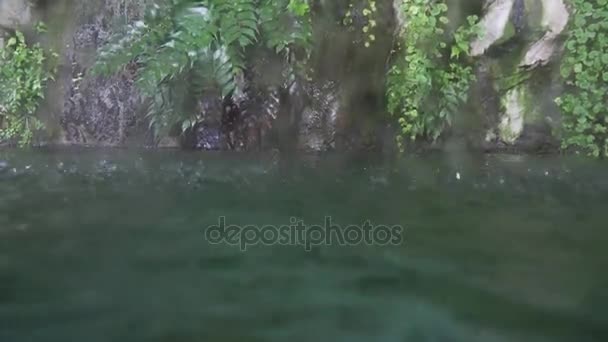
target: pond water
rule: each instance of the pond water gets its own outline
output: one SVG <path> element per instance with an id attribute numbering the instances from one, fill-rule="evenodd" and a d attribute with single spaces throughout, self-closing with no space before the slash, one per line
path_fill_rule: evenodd
<path id="1" fill-rule="evenodd" d="M 388 163 L 371 158 L 336 156 L 298 158 L 285 163 L 273 155 L 258 156 L 120 150 L 0 151 L 0 342 L 42 341 L 419 341 L 608 341 L 608 278 L 607 271 L 608 164 L 570 157 L 541 157 L 442 155 L 410 157 Z M 338 225 L 370 223 L 403 226 L 402 239 L 398 244 L 361 243 L 353 245 L 328 244 L 311 246 L 277 244 L 249 246 L 245 251 L 234 245 L 209 243 L 204 232 L 222 216 L 234 224 L 285 225 L 294 217 L 308 224 L 321 224 L 328 215 Z"/>

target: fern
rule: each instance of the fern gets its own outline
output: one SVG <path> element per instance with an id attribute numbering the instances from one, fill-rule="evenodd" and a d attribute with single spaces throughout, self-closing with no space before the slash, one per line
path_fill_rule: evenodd
<path id="1" fill-rule="evenodd" d="M 142 93 L 149 101 L 148 114 L 152 128 L 158 133 L 179 126 L 183 132 L 204 119 L 193 115 L 197 110 L 190 104 L 205 91 L 212 91 L 217 88 L 222 98 L 243 92 L 241 80 L 248 64 L 246 53 L 248 48 L 259 45 L 268 46 L 289 60 L 295 49 L 310 50 L 310 20 L 307 0 L 206 0 L 202 1 L 186 0 L 167 0 L 157 2 L 147 10 L 143 20 L 130 24 L 124 34 L 118 34 L 102 49 L 94 69 L 95 73 L 108 75 L 117 71 L 130 62 L 135 62 L 141 67 L 138 74 L 137 83 Z"/>

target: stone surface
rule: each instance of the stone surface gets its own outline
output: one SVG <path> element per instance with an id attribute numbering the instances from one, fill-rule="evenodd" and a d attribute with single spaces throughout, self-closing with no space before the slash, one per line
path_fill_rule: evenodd
<path id="1" fill-rule="evenodd" d="M 565 29 L 569 19 L 569 14 L 563 0 L 542 0 L 543 10 L 542 25 L 546 31 L 542 38 L 536 42 L 529 48 L 519 66 L 529 67 L 542 66 L 547 64 L 555 54 L 556 50 L 557 40 L 559 36 Z"/>
<path id="2" fill-rule="evenodd" d="M 503 100 L 504 112 L 499 125 L 499 136 L 502 141 L 512 145 L 520 136 L 524 128 L 524 117 L 526 114 L 522 98 L 525 96 L 524 89 L 520 87 L 515 87 L 517 88 L 508 91 Z"/>
<path id="3" fill-rule="evenodd" d="M 338 113 L 340 107 L 339 90 L 336 84 L 330 81 L 319 84 L 311 84 L 309 92 L 309 103 L 302 112 L 299 127 L 298 143 L 301 150 L 312 151 L 316 152 L 329 150 L 335 148 L 335 132 Z"/>
<path id="4" fill-rule="evenodd" d="M 489 4 L 486 10 L 486 13 L 481 20 L 480 24 L 484 33 L 483 36 L 473 41 L 471 45 L 471 56 L 479 56 L 485 53 L 489 47 L 502 38 L 510 18 L 511 13 L 515 0 L 495 0 Z"/>
<path id="5" fill-rule="evenodd" d="M 59 116 L 63 132 L 62 139 L 64 143 L 107 146 L 125 145 L 137 128 L 140 110 L 142 106 L 142 100 L 134 84 L 137 69 L 132 65 L 128 65 L 121 71 L 110 77 L 93 76 L 90 71 L 95 59 L 95 53 L 109 38 L 112 28 L 110 18 L 123 15 L 135 20 L 142 8 L 120 7 L 117 1 L 103 0 L 92 2 L 77 0 L 69 10 L 74 14 L 75 22 L 65 28 L 62 39 L 65 44 L 63 51 L 63 65 L 59 79 L 63 90 L 61 96 L 63 100 Z M 145 141 L 137 141 L 136 145 L 144 145 Z"/>
<path id="6" fill-rule="evenodd" d="M 324 28 L 321 48 L 322 77 L 340 82 L 316 79 L 284 85 L 284 64 L 267 56 L 255 57 L 256 65 L 249 66 L 240 88 L 245 90 L 230 104 L 217 95 L 201 96 L 198 116 L 207 118 L 184 136 L 175 133 L 157 140 L 157 147 L 184 147 L 208 150 L 252 150 L 275 147 L 285 141 L 293 140 L 294 148 L 307 151 L 356 148 L 379 136 L 393 141 L 391 129 L 377 129 L 371 117 L 381 117 L 382 106 L 368 103 L 382 103 L 382 89 L 385 61 L 389 58 L 392 34 L 400 34 L 407 21 L 400 9 L 403 1 L 393 0 L 382 5 L 382 18 L 389 18 L 377 35 L 378 40 L 388 38 L 387 47 L 378 43 L 373 49 L 361 49 L 349 39 L 344 43 L 331 34 L 336 27 Z M 47 18 L 62 24 L 60 28 L 49 25 L 59 42 L 54 48 L 62 53 L 59 75 L 47 98 L 59 102 L 48 110 L 58 122 L 60 141 L 70 144 L 105 145 L 152 144 L 142 112 L 143 102 L 134 85 L 137 67 L 130 65 L 112 77 L 94 77 L 90 72 L 97 49 L 105 43 L 114 29 L 141 16 L 146 0 L 58 0 L 46 2 Z M 558 37 L 565 30 L 569 15 L 563 0 L 485 0 L 481 23 L 486 34 L 471 44 L 472 54 L 476 56 L 478 79 L 474 92 L 479 92 L 476 106 L 480 113 L 474 135 L 483 143 L 516 148 L 538 144 L 551 145 L 542 136 L 551 132 L 544 123 L 546 116 L 538 104 L 555 95 L 538 91 L 526 80 L 521 86 L 500 88 L 499 82 L 522 72 L 546 65 L 559 53 Z M 0 0 L 0 32 L 31 23 L 40 11 L 24 0 Z M 482 5 L 462 0 L 453 2 L 450 19 L 455 25 L 474 9 L 477 13 Z M 325 1 L 324 6 L 335 9 L 337 2 Z"/>
<path id="7" fill-rule="evenodd" d="M 406 19 L 401 7 L 403 3 L 403 0 L 393 0 L 392 2 L 394 15 L 395 17 L 395 35 L 401 35 L 405 27 L 406 21 Z"/>
<path id="8" fill-rule="evenodd" d="M 26 25 L 30 24 L 32 21 L 32 8 L 30 1 L 24 0 L 0 0 L 0 28 L 9 29 L 14 29 Z"/>
<path id="9" fill-rule="evenodd" d="M 486 69 L 484 73 L 492 73 L 491 77 L 482 77 L 482 79 L 494 79 L 492 86 L 476 90 L 486 94 L 478 97 L 483 98 L 480 108 L 486 117 L 492 116 L 485 103 L 494 101 L 487 100 L 494 97 L 499 99 L 498 120 L 485 131 L 484 144 L 492 144 L 496 147 L 522 148 L 527 151 L 534 150 L 534 143 L 540 148 L 554 145 L 551 119 L 542 111 L 548 109 L 546 103 L 551 101 L 551 96 L 556 96 L 550 89 L 552 71 L 549 67 L 537 73 L 531 71 L 538 67 L 547 65 L 558 53 L 558 37 L 566 27 L 569 14 L 562 0 L 516 0 L 512 1 L 496 0 L 487 4 L 482 24 L 490 34 L 483 37 L 472 44 L 473 54 L 483 55 L 491 46 L 509 42 L 508 47 L 494 50 L 486 58 L 491 58 L 494 68 Z M 530 39 L 521 35 L 534 35 L 538 30 L 542 30 L 540 37 L 534 39 L 529 43 Z M 548 135 L 541 139 L 542 134 Z"/>

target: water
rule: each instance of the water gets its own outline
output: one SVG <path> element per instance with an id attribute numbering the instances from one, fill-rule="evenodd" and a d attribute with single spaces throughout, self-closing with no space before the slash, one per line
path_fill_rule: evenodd
<path id="1" fill-rule="evenodd" d="M 391 163 L 345 157 L 304 158 L 285 165 L 273 156 L 257 156 L 116 150 L 112 151 L 0 151 L 0 166 L 0 342 L 43 341 L 529 341 L 606 341 L 608 337 L 606 230 L 608 194 L 608 164 L 567 157 L 482 157 L 446 155 L 408 158 Z M 370 220 L 376 224 L 402 225 L 405 229 L 402 245 L 318 246 L 307 252 L 302 246 L 253 246 L 243 252 L 236 246 L 209 244 L 203 231 L 221 216 L 236 224 L 287 224 L 293 216 L 310 224 L 321 223 L 326 215 L 342 226 Z"/>

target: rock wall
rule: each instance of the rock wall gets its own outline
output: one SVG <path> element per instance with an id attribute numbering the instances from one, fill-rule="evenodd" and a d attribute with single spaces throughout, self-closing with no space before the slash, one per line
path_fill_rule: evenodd
<path id="1" fill-rule="evenodd" d="M 485 86 L 477 87 L 476 108 L 485 125 L 482 135 L 473 137 L 474 144 L 489 150 L 498 150 L 507 149 L 534 152 L 557 148 L 560 122 L 559 110 L 553 101 L 561 91 L 558 70 L 559 57 L 561 50 L 559 37 L 565 29 L 569 18 L 569 14 L 563 0 L 490 0 L 485 3 L 484 14 L 480 22 L 485 33 L 482 37 L 471 44 L 472 54 L 478 58 L 478 78 Z"/>
<path id="2" fill-rule="evenodd" d="M 42 43 L 60 54 L 56 81 L 50 85 L 46 99 L 41 106 L 39 115 L 46 124 L 50 139 L 53 143 L 64 144 L 117 146 L 130 142 L 130 138 L 135 136 L 141 123 L 138 114 L 143 103 L 133 84 L 135 70 L 130 66 L 125 66 L 124 70 L 115 76 L 109 78 L 93 77 L 89 72 L 95 58 L 96 50 L 106 42 L 111 32 L 126 22 L 135 20 L 142 15 L 145 0 L 58 0 L 52 1 L 0 0 L 0 35 L 18 29 L 30 33 L 36 21 L 44 21 L 49 28 L 49 33 L 42 38 Z M 136 144 L 144 144 L 147 139 L 138 137 Z M 31 38 L 37 39 L 36 35 L 30 34 Z"/>
<path id="3" fill-rule="evenodd" d="M 248 70 L 244 81 L 246 91 L 233 101 L 215 96 L 200 96 L 199 110 L 206 119 L 185 136 L 168 136 L 156 141 L 152 139 L 143 114 L 145 104 L 133 83 L 138 70 L 131 64 L 110 78 L 94 77 L 90 73 L 96 50 L 105 43 L 113 31 L 143 15 L 147 0 L 64 0 L 48 1 L 0 0 L 0 33 L 31 25 L 40 18 L 48 23 L 51 37 L 46 43 L 62 54 L 56 84 L 51 85 L 43 111 L 53 140 L 61 144 L 118 146 L 123 145 L 150 145 L 166 147 L 184 147 L 209 150 L 255 150 L 279 146 L 308 151 L 357 148 L 386 144 L 389 118 L 384 113 L 383 84 L 387 58 L 392 48 L 393 36 L 399 32 L 407 21 L 398 10 L 401 1 L 378 2 L 380 23 L 373 48 L 365 48 L 357 36 L 338 24 L 344 16 L 336 2 L 316 1 L 316 10 L 325 11 L 321 17 L 329 19 L 315 34 L 317 52 L 313 64 L 318 74 L 311 80 L 296 80 L 288 85 L 266 80 L 271 75 L 282 72 L 277 61 L 262 55 Z M 482 38 L 473 42 L 471 47 L 476 63 L 477 83 L 473 85 L 470 107 L 462 114 L 471 116 L 462 130 L 471 145 L 488 150 L 508 149 L 534 151 L 556 148 L 559 135 L 560 114 L 553 102 L 560 90 L 556 65 L 561 51 L 560 38 L 570 17 L 563 0 L 485 0 L 481 22 L 485 32 Z M 450 17 L 470 15 L 470 2 L 463 0 L 450 2 Z"/>
<path id="4" fill-rule="evenodd" d="M 32 13 L 32 7 L 30 1 L 20 0 L 0 0 L 0 30 L 13 29 L 30 24 L 33 18 Z"/>
<path id="5" fill-rule="evenodd" d="M 58 81 L 61 91 L 56 97 L 60 102 L 56 106 L 61 129 L 60 141 L 65 144 L 76 144 L 114 146 L 128 144 L 145 145 L 147 141 L 143 121 L 140 114 L 143 102 L 134 84 L 137 69 L 132 65 L 126 65 L 122 71 L 111 77 L 99 77 L 91 75 L 90 70 L 94 62 L 96 52 L 108 39 L 113 30 L 118 29 L 120 25 L 137 19 L 143 14 L 143 1 L 91 0 L 70 0 L 68 12 L 75 20 L 65 25 L 60 41 L 62 45 L 62 64 Z"/>

